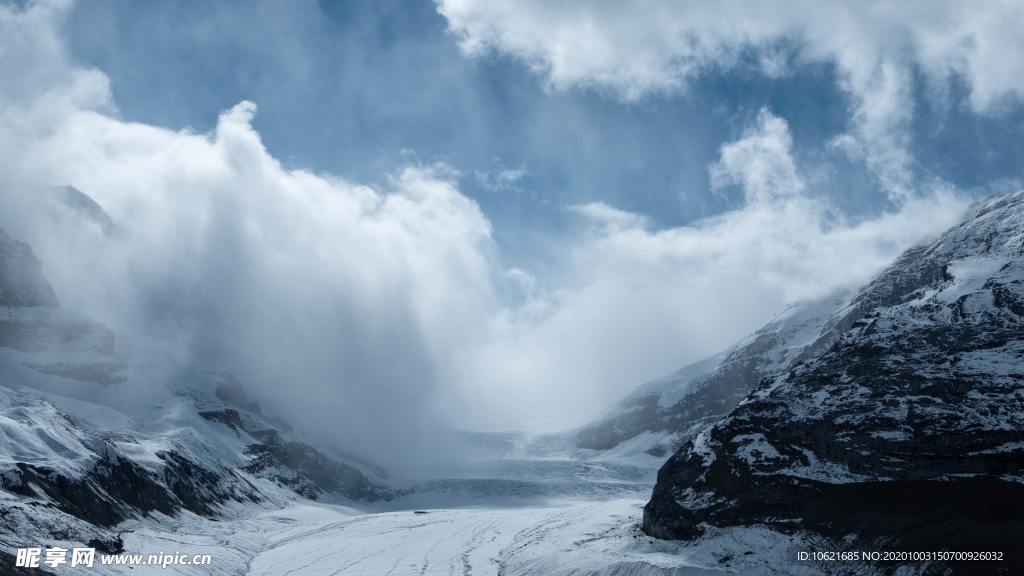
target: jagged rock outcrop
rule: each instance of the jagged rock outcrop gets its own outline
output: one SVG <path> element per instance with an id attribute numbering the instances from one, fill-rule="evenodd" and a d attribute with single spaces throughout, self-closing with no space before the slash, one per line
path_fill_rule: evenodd
<path id="1" fill-rule="evenodd" d="M 199 462 L 188 455 L 197 448 L 179 440 L 125 430 L 95 429 L 87 423 L 88 417 L 79 417 L 54 404 L 45 393 L 26 390 L 12 390 L 0 384 L 0 490 L 21 498 L 5 499 L 0 506 L 0 533 L 31 537 L 58 536 L 62 539 L 109 541 L 116 539 L 116 532 L 109 530 L 125 520 L 155 513 L 174 515 L 181 509 L 205 516 L 214 516 L 225 501 L 254 502 L 261 500 L 261 493 L 246 476 L 230 466 L 230 461 L 220 464 L 213 460 Z M 141 441 L 164 448 L 133 454 L 144 447 Z M 103 408 L 75 403 L 87 412 Z"/>
<path id="2" fill-rule="evenodd" d="M 333 457 L 295 437 L 290 427 L 275 419 L 265 416 L 258 403 L 248 397 L 239 380 L 228 372 L 213 372 L 214 376 L 221 379 L 215 390 L 215 395 L 220 399 L 228 401 L 230 407 L 200 411 L 199 415 L 206 420 L 219 423 L 245 438 L 247 443 L 244 452 L 250 459 L 242 470 L 256 477 L 269 479 L 307 498 L 316 499 L 325 494 L 338 494 L 354 500 L 373 501 L 393 498 L 396 493 L 368 476 L 354 465 Z M 376 474 L 383 474 L 379 469 L 375 469 Z"/>
<path id="3" fill-rule="evenodd" d="M 930 244 L 909 250 L 835 315 L 818 340 L 820 348 L 778 377 L 767 379 L 722 420 L 692 439 L 663 466 L 644 514 L 643 531 L 659 538 L 693 539 L 710 526 L 766 525 L 782 531 L 803 531 L 852 542 L 873 542 L 873 549 L 938 550 L 998 550 L 1011 555 L 1024 543 L 1024 191 L 991 197 L 973 207 L 961 223 Z"/>

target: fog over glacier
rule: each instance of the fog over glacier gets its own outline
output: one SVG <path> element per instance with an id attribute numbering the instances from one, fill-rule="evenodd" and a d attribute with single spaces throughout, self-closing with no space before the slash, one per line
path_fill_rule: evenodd
<path id="1" fill-rule="evenodd" d="M 337 174 L 304 170 L 270 154 L 253 125 L 260 102 L 227 103 L 210 131 L 150 125 L 123 117 L 106 73 L 74 61 L 64 35 L 69 2 L 0 5 L 0 195 L 0 228 L 32 245 L 63 306 L 106 323 L 118 333 L 118 347 L 155 387 L 196 363 L 232 371 L 265 403 L 321 440 L 390 464 L 414 465 L 445 450 L 450 429 L 565 429 L 584 423 L 641 382 L 718 351 L 763 323 L 781 306 L 863 283 L 909 245 L 934 235 L 958 221 L 968 196 L 940 179 L 909 183 L 887 172 L 900 186 L 890 208 L 865 217 L 849 217 L 821 193 L 822 179 L 795 151 L 788 119 L 765 107 L 721 149 L 708 171 L 714 193 L 739 198 L 732 209 L 681 226 L 659 227 L 644 216 L 598 201 L 560 207 L 581 224 L 573 233 L 550 241 L 558 272 L 527 270 L 507 263 L 487 212 L 459 188 L 465 176 L 451 163 L 410 160 L 370 186 Z M 113 235 L 69 212 L 45 209 L 54 186 L 72 185 L 96 200 L 118 225 Z M 525 56 L 558 88 L 582 83 L 543 45 Z M 468 52 L 478 48 L 481 16 L 442 2 Z M 872 140 L 871 123 L 858 125 L 836 146 L 898 146 L 899 139 Z M 996 100 L 1002 85 L 991 82 L 970 101 L 982 109 Z M 680 80 L 672 76 L 649 78 L 640 90 L 673 88 Z M 860 118 L 884 103 L 861 101 Z M 506 47 L 503 36 L 489 43 L 518 55 L 520 46 Z M 888 153 L 871 161 L 885 164 L 895 157 Z"/>

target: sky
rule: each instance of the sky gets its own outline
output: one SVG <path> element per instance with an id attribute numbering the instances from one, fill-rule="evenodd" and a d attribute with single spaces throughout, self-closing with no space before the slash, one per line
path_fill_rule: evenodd
<path id="1" fill-rule="evenodd" d="M 1024 53 L 1024 7 L 1015 2 L 841 2 L 824 8 L 819 2 L 579 2 L 530 0 L 153 2 L 0 1 L 0 157 L 5 229 L 33 244 L 63 304 L 112 325 L 132 353 L 221 365 L 242 374 L 259 395 L 350 449 L 382 450 L 441 428 L 557 430 L 586 423 L 636 386 L 729 346 L 786 305 L 863 283 L 906 248 L 951 226 L 972 198 L 1019 184 L 1024 153 L 1024 62 L 1009 55 Z M 85 229 L 67 230 L 37 216 L 32 199 L 45 186 L 71 184 L 95 198 L 129 234 L 112 240 Z"/>

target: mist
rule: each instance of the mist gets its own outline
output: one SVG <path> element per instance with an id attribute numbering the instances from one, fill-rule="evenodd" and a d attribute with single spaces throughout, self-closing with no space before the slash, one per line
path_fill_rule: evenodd
<path id="1" fill-rule="evenodd" d="M 850 220 L 832 205 L 814 171 L 803 167 L 786 120 L 765 108 L 733 141 L 723 144 L 708 171 L 715 193 L 739 198 L 735 208 L 685 226 L 656 228 L 647 217 L 598 202 L 562 207 L 580 223 L 576 232 L 551 238 L 550 257 L 556 272 L 523 270 L 504 263 L 487 213 L 461 190 L 458 165 L 415 162 L 382 174 L 372 187 L 338 175 L 293 168 L 270 153 L 253 125 L 259 102 L 240 101 L 222 111 L 211 132 L 164 128 L 123 119 L 104 71 L 76 66 L 68 55 L 61 25 L 69 6 L 63 3 L 32 3 L 23 8 L 0 6 L 0 74 L 9 80 L 0 87 L 1 227 L 32 245 L 63 306 L 106 323 L 118 333 L 118 351 L 137 364 L 157 364 L 169 379 L 198 366 L 235 372 L 265 407 L 321 441 L 395 468 L 409 470 L 446 455 L 452 429 L 566 430 L 586 422 L 637 385 L 725 348 L 787 304 L 862 283 L 908 246 L 954 223 L 967 200 L 942 182 L 900 199 L 892 209 L 866 219 Z M 96 200 L 118 225 L 118 234 L 41 208 L 53 186 L 72 185 Z M 138 399 L 158 381 L 132 380 Z"/>

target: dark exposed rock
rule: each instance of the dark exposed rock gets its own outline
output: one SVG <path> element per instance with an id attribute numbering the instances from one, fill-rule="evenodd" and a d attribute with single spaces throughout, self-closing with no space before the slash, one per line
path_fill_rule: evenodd
<path id="1" fill-rule="evenodd" d="M 164 462 L 163 479 L 164 483 L 174 495 L 181 506 L 199 515 L 208 517 L 217 514 L 217 505 L 228 500 L 257 502 L 260 500 L 257 490 L 247 482 L 230 472 L 216 473 L 203 467 L 180 455 L 169 451 L 161 451 L 156 454 Z"/>
<path id="2" fill-rule="evenodd" d="M 205 419 L 223 424 L 237 433 L 246 435 L 254 440 L 245 450 L 251 461 L 243 469 L 258 477 L 271 479 L 308 498 L 315 499 L 324 493 L 336 493 L 355 500 L 375 501 L 394 497 L 394 492 L 369 478 L 357 467 L 330 456 L 293 437 L 291 428 L 276 418 L 261 412 L 258 403 L 250 399 L 240 379 L 227 372 L 213 372 L 219 380 L 215 393 L 219 399 L 236 407 L 202 411 L 198 414 Z"/>
<path id="3" fill-rule="evenodd" d="M 643 531 L 660 538 L 691 539 L 700 536 L 707 526 L 765 525 L 781 531 L 807 531 L 838 539 L 852 534 L 857 541 L 885 542 L 890 550 L 998 550 L 1010 555 L 1013 565 L 1024 565 L 1020 542 L 1024 541 L 1024 319 L 1013 307 L 1024 295 L 1024 192 L 993 197 L 977 205 L 963 222 L 930 245 L 909 251 L 878 277 L 825 327 L 816 355 L 808 354 L 782 376 L 768 378 L 724 419 L 691 440 L 664 465 L 643 516 Z"/>
<path id="4" fill-rule="evenodd" d="M 89 547 L 95 548 L 99 552 L 107 554 L 121 554 L 124 550 L 124 542 L 121 536 L 119 535 L 106 538 L 94 538 L 89 540 L 86 544 Z"/>
<path id="5" fill-rule="evenodd" d="M 243 425 L 240 414 L 237 410 L 228 408 L 229 409 L 218 410 L 200 411 L 199 416 L 207 420 L 212 421 L 219 422 L 238 432 L 243 430 Z"/>
<path id="6" fill-rule="evenodd" d="M 81 478 L 71 478 L 52 469 L 21 463 L 17 465 L 18 475 L 6 475 L 4 489 L 25 496 L 42 497 L 64 512 L 98 526 L 110 527 L 130 517 L 134 513 L 146 513 L 154 510 L 169 514 L 173 512 L 174 506 L 166 491 L 157 486 L 154 476 L 126 459 L 98 463 L 93 472 Z"/>
<path id="7" fill-rule="evenodd" d="M 107 447 L 105 453 L 86 474 L 77 479 L 48 468 L 19 462 L 16 472 L 4 474 L 1 486 L 4 490 L 25 496 L 42 498 L 64 512 L 96 526 L 111 527 L 129 518 L 155 512 L 172 515 L 183 508 L 204 516 L 213 516 L 216 512 L 216 505 L 230 499 L 238 501 L 259 501 L 258 492 L 248 483 L 232 474 L 215 473 L 174 452 L 162 451 L 156 455 L 165 463 L 162 478 Z"/>
<path id="8" fill-rule="evenodd" d="M 355 500 L 373 501 L 390 498 L 394 495 L 391 491 L 372 481 L 357 468 L 329 457 L 309 445 L 299 441 L 284 439 L 277 431 L 265 430 L 257 433 L 261 441 L 248 447 L 247 454 L 253 458 L 245 470 L 258 476 L 270 478 L 293 489 L 304 496 L 315 499 L 321 492 L 333 492 Z"/>

